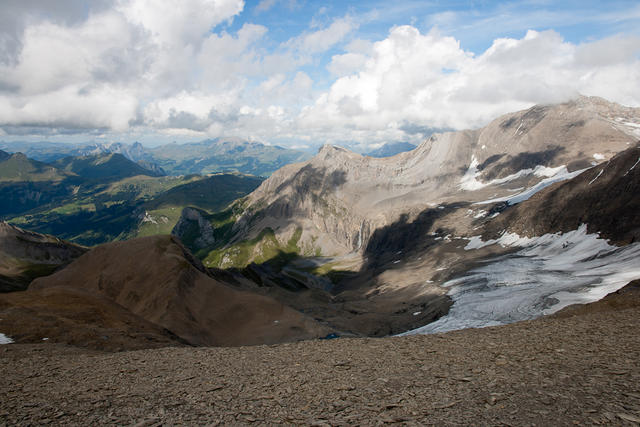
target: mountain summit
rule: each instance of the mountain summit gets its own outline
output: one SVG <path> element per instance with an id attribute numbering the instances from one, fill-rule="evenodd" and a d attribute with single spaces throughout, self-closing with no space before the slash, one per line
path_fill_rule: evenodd
<path id="1" fill-rule="evenodd" d="M 367 334 L 397 333 L 432 321 L 447 310 L 443 297 L 454 303 L 443 321 L 434 323 L 434 331 L 512 322 L 550 313 L 577 301 L 591 301 L 639 276 L 637 232 L 639 225 L 635 210 L 637 147 L 640 123 L 640 109 L 624 107 L 599 98 L 581 97 L 563 104 L 537 106 L 497 118 L 483 129 L 435 134 L 411 151 L 380 159 L 360 155 L 334 145 L 324 145 L 309 162 L 287 165 L 276 172 L 234 209 L 234 222 L 224 242 L 216 241 L 205 258 L 209 266 L 256 269 L 250 263 L 274 265 L 288 278 L 294 278 L 307 287 L 321 288 L 339 302 L 349 320 L 342 319 L 338 329 Z M 301 309 L 309 304 L 271 289 L 271 294 Z M 323 312 L 321 298 L 314 303 L 319 317 L 337 315 Z M 517 277 L 534 277 L 536 287 Z M 323 277 L 320 284 L 309 278 L 309 273 Z M 547 276 L 548 269 L 557 269 L 554 281 Z M 379 313 L 386 323 L 373 319 L 371 312 Z M 561 264 L 550 266 L 548 259 L 563 260 Z M 571 271 L 590 272 L 576 277 Z M 486 267 L 474 269 L 479 261 Z M 597 255 L 598 262 L 586 262 Z"/>
<path id="2" fill-rule="evenodd" d="M 239 239 L 255 236 L 263 229 L 278 224 L 283 235 L 298 227 L 302 228 L 301 244 L 327 255 L 334 255 L 363 250 L 373 231 L 397 221 L 403 215 L 413 216 L 430 207 L 462 202 L 473 203 L 513 196 L 521 192 L 518 188 L 528 189 L 572 176 L 575 172 L 606 160 L 635 143 L 638 138 L 638 128 L 634 126 L 640 114 L 638 109 L 628 108 L 596 98 L 581 97 L 573 101 L 558 105 L 539 106 L 500 117 L 482 129 L 433 135 L 413 150 L 390 158 L 376 159 L 362 156 L 339 147 L 326 145 L 308 162 L 284 167 L 263 183 L 249 198 L 245 213 L 236 226 Z"/>

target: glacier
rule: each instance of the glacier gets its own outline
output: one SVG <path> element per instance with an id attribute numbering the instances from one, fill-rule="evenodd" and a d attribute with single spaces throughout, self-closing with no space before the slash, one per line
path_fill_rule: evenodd
<path id="1" fill-rule="evenodd" d="M 501 244 L 508 247 L 520 247 L 515 252 L 484 261 L 481 265 L 454 279 L 445 282 L 442 286 L 449 289 L 448 294 L 454 302 L 448 314 L 434 322 L 401 335 L 437 333 L 462 329 L 501 325 L 534 318 L 553 313 L 571 304 L 594 302 L 626 285 L 630 281 L 640 278 L 640 242 L 621 247 L 613 246 L 596 234 L 587 234 L 587 227 L 583 224 L 576 230 L 566 233 L 547 234 L 533 238 L 522 238 L 511 232 L 502 239 L 488 242 L 478 241 L 478 237 L 469 238 L 468 250 L 482 247 L 486 244 Z"/>

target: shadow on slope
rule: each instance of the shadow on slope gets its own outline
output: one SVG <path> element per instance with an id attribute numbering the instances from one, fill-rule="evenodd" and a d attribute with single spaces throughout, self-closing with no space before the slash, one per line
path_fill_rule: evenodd
<path id="1" fill-rule="evenodd" d="M 557 183 L 536 194 L 529 199 L 511 207 L 487 225 L 483 234 L 485 240 L 496 237 L 502 230 L 509 230 L 525 236 L 539 236 L 549 233 L 574 231 L 582 224 L 587 224 L 588 233 L 600 233 L 604 237 L 619 245 L 624 245 L 640 241 L 640 199 L 638 195 L 640 191 L 640 146 L 636 146 L 619 153 L 607 161 L 586 171 L 569 181 Z"/>
<path id="2" fill-rule="evenodd" d="M 133 334 L 139 326 L 132 319 L 141 318 L 157 327 L 148 333 L 158 336 L 159 332 L 168 331 L 188 344 L 221 346 L 266 344 L 322 337 L 333 331 L 271 298 L 238 290 L 210 276 L 200 262 L 172 236 L 154 236 L 98 246 L 79 258 L 64 269 L 50 276 L 36 279 L 18 301 L 11 293 L 6 297 L 0 296 L 0 318 L 9 323 L 16 324 L 15 317 L 29 310 L 44 314 L 33 319 L 32 329 L 46 331 L 52 320 L 61 324 L 67 322 L 63 318 L 71 318 L 96 309 L 96 325 L 114 330 L 117 336 Z M 63 294 L 75 295 L 66 308 L 63 302 Z M 142 346 L 146 339 L 143 333 L 135 340 Z M 76 309 L 79 298 L 87 309 Z M 32 332 L 23 341 L 32 340 L 37 333 Z M 19 329 L 11 331 L 21 340 Z M 76 325 L 83 330 L 87 327 L 80 322 Z M 64 341 L 66 334 L 54 338 Z M 60 296 L 50 300 L 46 295 Z M 99 342 L 92 341 L 92 345 L 100 346 Z M 121 310 L 125 310 L 130 313 L 124 316 Z"/>

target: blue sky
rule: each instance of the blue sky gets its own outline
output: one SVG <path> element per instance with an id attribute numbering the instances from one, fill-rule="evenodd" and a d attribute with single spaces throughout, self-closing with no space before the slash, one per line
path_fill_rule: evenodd
<path id="1" fill-rule="evenodd" d="M 436 2 L 405 0 L 390 1 L 230 0 L 97 0 L 89 3 L 79 0 L 6 0 L 0 20 L 0 140 L 103 141 L 141 142 L 151 144 L 228 136 L 309 149 L 328 142 L 364 149 L 399 140 L 417 143 L 436 130 L 480 127 L 499 115 L 539 103 L 561 102 L 581 94 L 601 96 L 626 105 L 640 106 L 640 3 L 631 1 L 556 1 L 536 0 L 516 2 L 467 1 Z"/>

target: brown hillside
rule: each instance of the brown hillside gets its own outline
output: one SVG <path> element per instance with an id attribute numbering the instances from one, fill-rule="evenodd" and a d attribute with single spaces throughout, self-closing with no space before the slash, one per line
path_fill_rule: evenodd
<path id="1" fill-rule="evenodd" d="M 154 236 L 123 242 L 117 242 L 99 246 L 78 259 L 66 268 L 50 276 L 35 280 L 28 292 L 35 296 L 38 290 L 69 288 L 84 290 L 96 302 L 102 297 L 126 309 L 136 316 L 167 330 L 191 344 L 198 345 L 249 345 L 308 339 L 323 336 L 332 331 L 300 313 L 270 298 L 236 290 L 208 276 L 203 268 L 174 237 L 166 236 Z"/>

